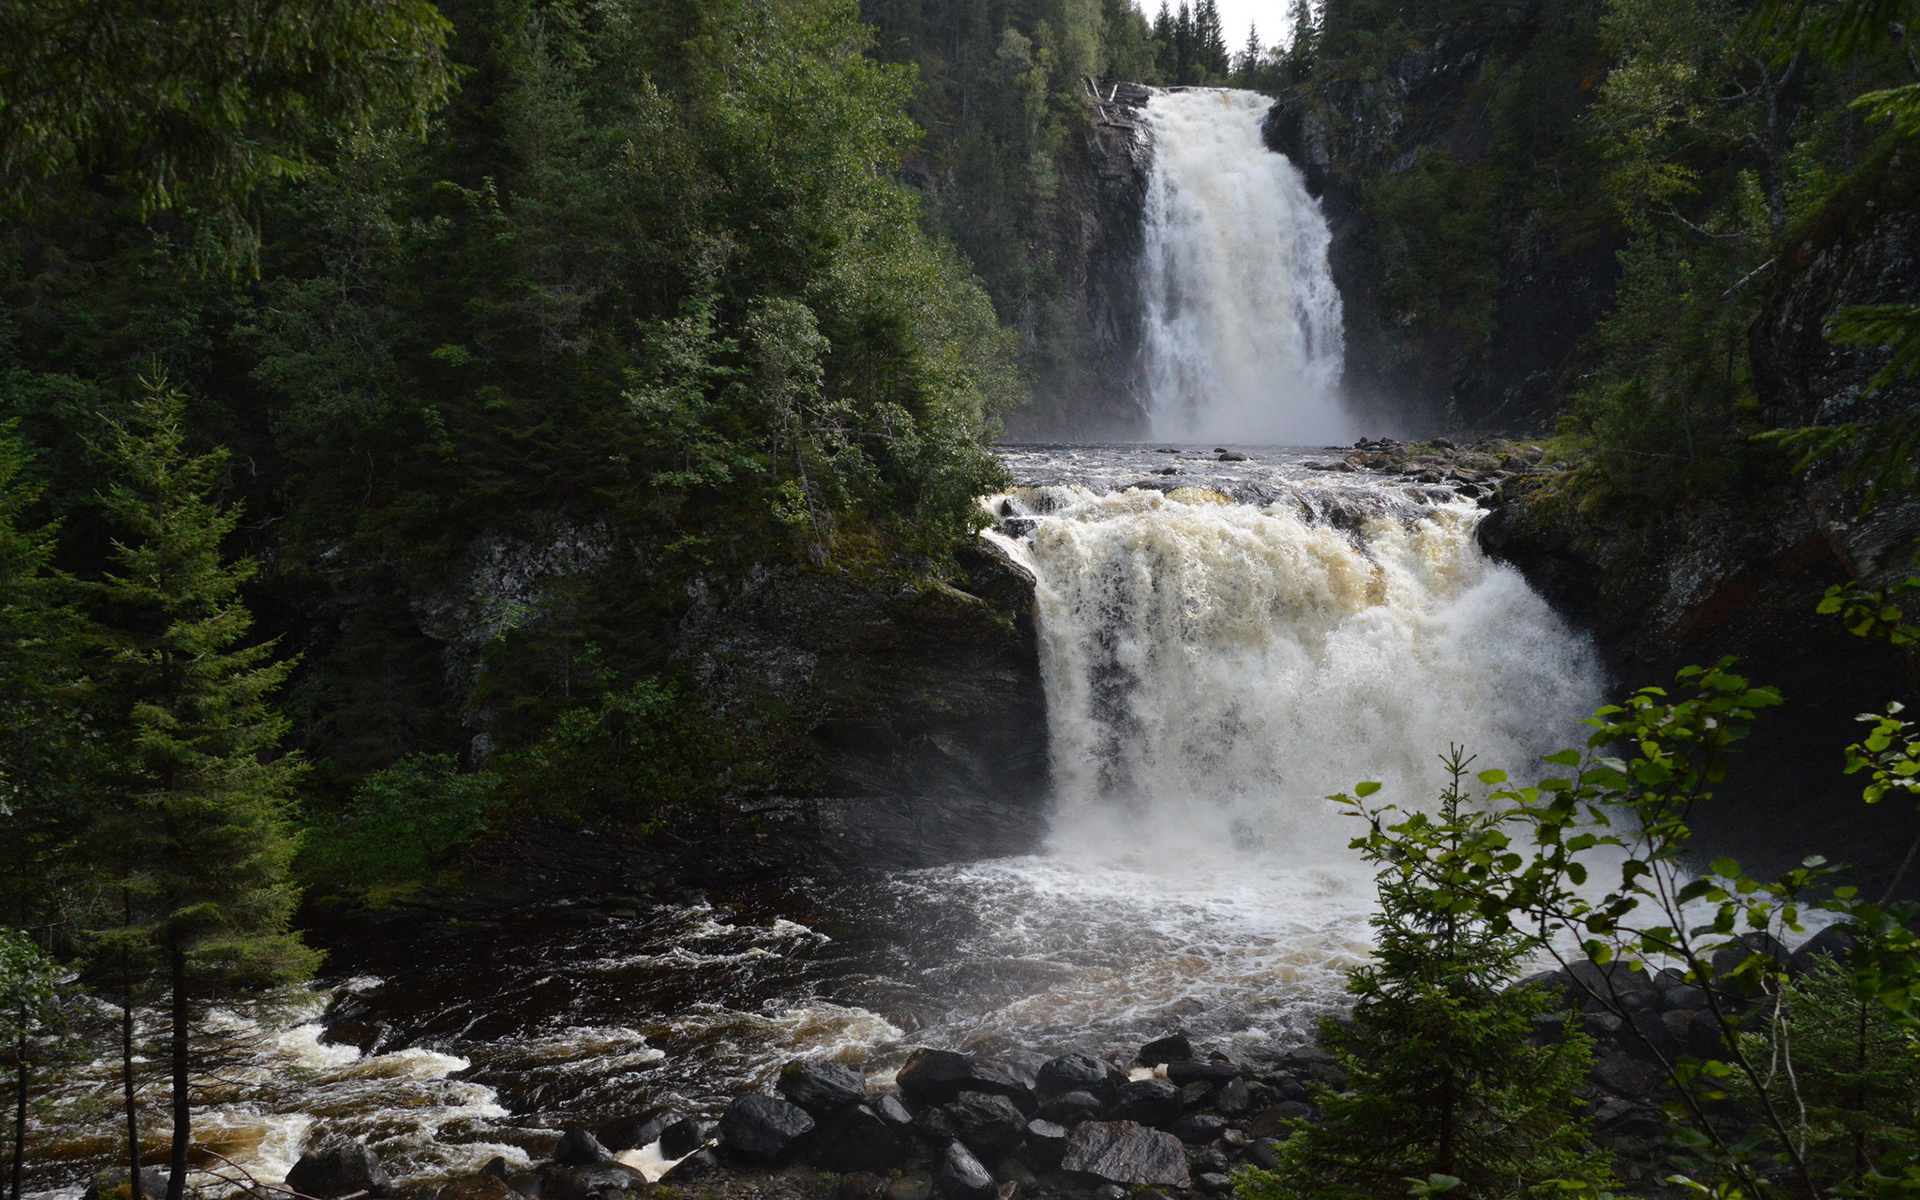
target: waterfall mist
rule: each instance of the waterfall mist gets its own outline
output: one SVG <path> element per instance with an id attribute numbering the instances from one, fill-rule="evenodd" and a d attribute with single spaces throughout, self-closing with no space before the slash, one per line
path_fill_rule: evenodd
<path id="1" fill-rule="evenodd" d="M 1344 442 L 1354 435 L 1338 393 L 1342 364 L 1341 304 L 1327 263 L 1330 236 L 1319 206 L 1288 159 L 1265 148 L 1260 127 L 1271 100 L 1252 92 L 1196 89 L 1156 94 L 1145 107 L 1155 141 L 1145 212 L 1141 276 L 1144 311 L 1143 371 L 1153 436 L 1160 439 L 1297 445 Z"/>

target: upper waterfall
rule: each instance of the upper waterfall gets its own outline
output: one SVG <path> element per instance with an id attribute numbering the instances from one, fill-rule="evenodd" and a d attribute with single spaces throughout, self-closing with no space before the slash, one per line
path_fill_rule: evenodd
<path id="1" fill-rule="evenodd" d="M 1354 436 L 1338 395 L 1343 356 L 1341 303 L 1328 266 L 1329 228 L 1290 160 L 1266 148 L 1259 127 L 1271 100 L 1253 92 L 1193 89 L 1156 93 L 1144 108 L 1153 133 L 1154 151 L 1145 205 L 1141 269 L 1144 384 L 1154 438 L 1300 445 L 1348 441 Z"/>

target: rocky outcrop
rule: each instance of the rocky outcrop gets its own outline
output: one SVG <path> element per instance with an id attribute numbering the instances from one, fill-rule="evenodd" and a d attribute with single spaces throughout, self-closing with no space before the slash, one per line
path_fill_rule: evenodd
<path id="1" fill-rule="evenodd" d="M 1457 431 L 1531 434 L 1547 429 L 1565 396 L 1570 357 L 1580 340 L 1609 307 L 1618 271 L 1613 243 L 1600 236 L 1573 240 L 1531 211 L 1504 220 L 1496 232 L 1497 276 L 1490 332 L 1468 332 L 1448 320 L 1418 319 L 1391 302 L 1386 285 L 1400 248 L 1393 245 L 1368 202 L 1368 186 L 1404 176 L 1429 157 L 1472 168 L 1492 153 L 1495 131 L 1489 108 L 1498 68 L 1523 56 L 1538 33 L 1536 5 L 1510 13 L 1515 22 L 1496 31 L 1465 28 L 1440 34 L 1428 48 L 1407 50 L 1370 77 L 1340 79 L 1308 92 L 1290 93 L 1274 105 L 1263 128 L 1269 147 L 1291 158 L 1322 205 L 1331 232 L 1330 266 L 1344 303 L 1347 387 L 1353 407 L 1372 431 L 1419 435 Z M 1580 96 L 1577 77 L 1561 81 L 1564 90 Z"/>
<path id="2" fill-rule="evenodd" d="M 1152 150 L 1152 132 L 1140 112 L 1153 90 L 1137 83 L 1087 81 L 1085 86 L 1084 157 L 1073 164 L 1067 191 L 1072 206 L 1069 253 L 1063 256 L 1062 292 L 1072 307 L 1082 337 L 1070 386 L 1056 379 L 1040 389 L 1033 402 L 1009 417 L 1010 432 L 1017 440 L 1127 440 L 1145 436 L 1149 430 L 1138 374 L 1143 321 L 1137 266 L 1142 246 L 1144 209 Z"/>

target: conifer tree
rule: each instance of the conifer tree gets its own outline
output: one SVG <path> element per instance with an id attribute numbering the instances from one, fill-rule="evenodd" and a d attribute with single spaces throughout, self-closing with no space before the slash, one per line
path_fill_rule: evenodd
<path id="1" fill-rule="evenodd" d="M 1196 82 L 1208 82 L 1225 77 L 1229 69 L 1229 54 L 1216 0 L 1199 0 L 1194 17 L 1194 53 Z"/>
<path id="2" fill-rule="evenodd" d="M 1472 911 L 1453 908 L 1380 850 L 1367 848 L 1369 858 L 1384 865 L 1379 878 L 1381 909 L 1372 922 L 1379 940 L 1374 961 L 1351 972 L 1348 987 L 1356 999 L 1350 1022 L 1325 1021 L 1322 1038 L 1352 1077 L 1348 1091 L 1321 1090 L 1322 1122 L 1301 1124 L 1283 1147 L 1277 1172 L 1250 1172 L 1240 1192 L 1249 1200 L 1355 1200 L 1406 1196 L 1410 1183 L 1484 1200 L 1559 1194 L 1558 1180 L 1604 1185 L 1609 1175 L 1603 1156 L 1588 1145 L 1586 1125 L 1575 1113 L 1572 1092 L 1591 1063 L 1591 1043 L 1571 1022 L 1556 1045 L 1531 1046 L 1531 1015 L 1555 1006 L 1534 989 L 1513 986 L 1532 944 L 1522 936 L 1494 931 Z M 1464 811 L 1460 781 L 1469 761 L 1456 749 L 1446 761 L 1451 776 L 1437 821 L 1443 840 L 1455 846 L 1487 817 Z"/>
<path id="3" fill-rule="evenodd" d="M 167 1200 L 183 1197 L 191 1142 L 190 1071 L 194 1017 L 204 1003 L 310 975 L 318 960 L 288 927 L 297 897 L 288 870 L 298 843 L 287 813 L 302 762 L 275 753 L 287 723 L 271 702 L 292 664 L 272 659 L 273 643 L 245 644 L 251 620 L 239 590 L 256 569 L 249 559 L 226 563 L 221 550 L 239 515 L 213 498 L 226 453 L 191 454 L 183 424 L 183 399 L 163 381 L 154 381 L 132 405 L 132 420 L 115 428 L 106 450 L 118 477 L 102 504 L 121 534 L 99 594 L 112 649 L 112 693 L 127 790 L 126 819 L 120 823 L 129 918 L 123 936 L 137 936 L 150 946 L 168 1006 L 172 1134 Z"/>

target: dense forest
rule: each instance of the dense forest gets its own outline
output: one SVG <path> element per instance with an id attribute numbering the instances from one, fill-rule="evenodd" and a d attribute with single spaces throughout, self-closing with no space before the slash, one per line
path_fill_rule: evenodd
<path id="1" fill-rule="evenodd" d="M 174 1124 L 167 1200 L 182 1200 L 188 1169 L 193 1017 L 208 1003 L 312 976 L 299 913 L 403 904 L 443 883 L 462 848 L 519 823 L 653 829 L 771 795 L 824 790 L 821 742 L 773 688 L 696 678 L 684 649 L 696 605 L 770 574 L 955 605 L 982 498 L 1008 481 L 989 444 L 1097 388 L 1085 293 L 1091 81 L 1249 87 L 1276 98 L 1275 130 L 1358 245 L 1343 280 L 1364 348 L 1370 412 L 1402 433 L 1533 435 L 1566 469 L 1530 499 L 1536 520 L 1649 531 L 1685 514 L 1815 504 L 1871 532 L 1872 567 L 1829 608 L 1911 661 L 1916 634 L 1898 599 L 1915 539 L 1920 323 L 1912 230 L 1920 107 L 1909 0 L 1302 0 L 1279 47 L 1224 29 L 1212 0 L 1149 12 L 1113 0 L 210 0 L 17 3 L 0 17 L 0 968 L 20 1130 L 34 1069 L 58 1066 L 60 996 L 83 992 L 115 1019 L 135 1167 L 134 1062 L 163 1062 Z M 1561 1101 L 1584 1051 L 1518 1052 L 1528 1015 L 1504 996 L 1526 948 L 1515 918 L 1548 887 L 1456 803 L 1439 834 L 1375 821 L 1369 854 L 1395 870 L 1409 929 L 1446 931 L 1444 962 L 1421 935 L 1391 947 L 1451 1005 L 1485 1002 L 1451 1044 L 1504 1041 L 1485 1072 L 1530 1119 Z M 1650 698 L 1607 730 L 1643 748 L 1631 771 L 1595 750 L 1559 794 L 1660 824 L 1659 787 L 1688 804 L 1716 780 L 1688 756 L 1778 697 L 1716 670 L 1697 703 Z M 1886 1101 L 1856 1145 L 1890 1155 L 1877 1175 L 1831 1131 L 1784 1176 L 1715 1123 L 1726 1092 L 1694 1075 L 1712 1195 L 1911 1193 L 1913 1081 L 1844 1079 Z M 1906 910 L 1848 909 L 1875 954 L 1857 994 L 1828 979 L 1822 1003 L 1894 1046 L 1919 992 Z M 1253 1194 L 1404 1195 L 1405 1177 L 1359 1183 L 1370 1152 L 1334 1134 L 1301 1139 Z M 1504 1195 L 1599 1194 L 1607 1179 L 1571 1125 L 1548 1125 L 1535 1148 L 1498 1143 L 1528 1177 Z M 1855 750 L 1880 797 L 1910 798 L 1920 765 L 1896 709 Z M 1431 1054 L 1361 1016 L 1342 1053 L 1388 1053 L 1382 1089 Z M 1632 933 L 1567 889 L 1552 900 L 1636 953 L 1663 952 L 1666 925 Z M 1720 1031 L 1748 1073 L 1725 1086 L 1764 1108 L 1775 1082 L 1736 1019 Z M 1534 281 L 1578 278 L 1586 298 L 1543 341 Z M 1730 932 L 1754 879 L 1703 889 Z M 167 1011 L 171 1041 L 135 1043 L 135 1009 Z M 1841 357 L 1812 383 L 1794 338 Z M 1364 1135 L 1383 1110 L 1325 1095 Z M 1355 986 L 1391 1009 L 1396 985 L 1376 972 Z M 1538 791 L 1514 803 L 1557 838 Z M 1882 255 L 1837 284 L 1827 277 L 1866 248 Z M 1774 970 L 1765 947 L 1721 976 Z M 1684 830 L 1655 865 L 1679 879 Z M 1428 1101 L 1409 1083 L 1397 1119 Z"/>

